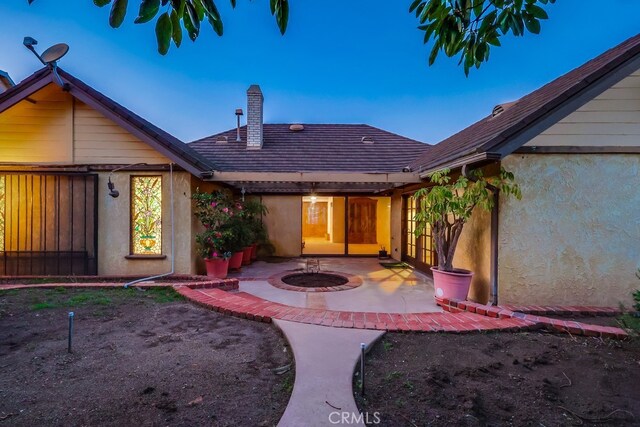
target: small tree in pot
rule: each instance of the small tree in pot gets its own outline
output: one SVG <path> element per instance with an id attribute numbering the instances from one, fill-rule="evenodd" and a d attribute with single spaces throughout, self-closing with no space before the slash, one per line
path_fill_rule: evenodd
<path id="1" fill-rule="evenodd" d="M 520 200 L 521 194 L 519 186 L 515 183 L 513 174 L 501 168 L 500 172 L 497 176 L 485 178 L 479 170 L 473 171 L 472 180 L 462 175 L 453 182 L 448 168 L 431 173 L 428 178 L 435 185 L 418 190 L 414 195 L 418 207 L 415 217 L 416 225 L 415 236 L 420 237 L 430 227 L 434 242 L 439 266 L 430 268 L 434 275 L 434 283 L 436 290 L 436 299 L 445 298 L 466 299 L 473 272 L 453 268 L 453 261 L 458 242 L 465 224 L 470 218 L 476 206 L 489 212 L 494 206 L 492 191 L 498 191 L 507 196 L 512 195 Z"/>

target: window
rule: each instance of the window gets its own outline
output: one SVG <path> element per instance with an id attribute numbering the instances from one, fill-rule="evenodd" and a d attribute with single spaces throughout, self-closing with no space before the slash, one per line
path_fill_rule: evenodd
<path id="1" fill-rule="evenodd" d="M 437 265 L 437 260 L 431 227 L 427 225 L 422 235 L 418 238 L 415 237 L 416 224 L 415 217 L 417 211 L 419 207 L 419 201 L 410 196 L 405 196 L 404 201 L 404 216 L 405 242 L 403 258 L 405 258 L 410 262 L 424 268 Z"/>
<path id="2" fill-rule="evenodd" d="M 134 255 L 160 255 L 162 251 L 162 176 L 131 176 L 131 253 Z"/>

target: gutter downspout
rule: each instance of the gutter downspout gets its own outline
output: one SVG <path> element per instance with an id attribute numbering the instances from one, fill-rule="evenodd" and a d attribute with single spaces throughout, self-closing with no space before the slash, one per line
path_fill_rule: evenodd
<path id="1" fill-rule="evenodd" d="M 175 240 L 174 217 L 174 200 L 173 177 L 173 163 L 169 163 L 170 171 L 170 198 L 171 210 L 170 208 L 171 216 L 171 271 L 167 273 L 142 278 L 134 280 L 130 282 L 124 284 L 124 288 L 128 288 L 130 286 L 134 284 L 168 276 L 174 274 L 175 270 Z"/>
<path id="2" fill-rule="evenodd" d="M 496 187 L 488 183 L 487 184 L 487 188 L 492 192 L 493 198 L 493 205 L 491 213 L 491 225 L 490 231 L 491 235 L 490 248 L 491 255 L 490 276 L 490 283 L 491 293 L 490 297 L 491 305 L 498 305 L 498 251 L 499 247 L 498 242 L 499 220 L 499 200 L 500 190 Z M 465 164 L 462 168 L 462 174 L 471 181 L 477 182 L 477 178 L 471 173 L 470 164 Z"/>

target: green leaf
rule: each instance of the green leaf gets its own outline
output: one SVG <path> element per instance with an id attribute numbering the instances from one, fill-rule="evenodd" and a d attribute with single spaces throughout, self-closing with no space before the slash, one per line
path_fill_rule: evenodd
<path id="1" fill-rule="evenodd" d="M 127 7 L 128 3 L 128 0 L 114 0 L 112 7 L 110 12 L 109 23 L 112 28 L 118 28 L 122 23 L 126 14 Z"/>
<path id="2" fill-rule="evenodd" d="M 236 0 L 230 0 L 231 2 L 232 9 L 233 8 L 237 7 L 236 6 Z"/>
<path id="3" fill-rule="evenodd" d="M 172 33 L 172 38 L 176 47 L 180 47 L 182 40 L 182 27 L 180 23 L 180 17 L 175 9 L 171 11 Z"/>
<path id="4" fill-rule="evenodd" d="M 160 0 L 142 0 L 139 11 L 138 16 L 133 22 L 137 24 L 149 22 L 153 17 L 155 17 L 159 10 L 160 4 Z"/>
<path id="5" fill-rule="evenodd" d="M 172 23 L 169 14 L 166 12 L 159 16 L 157 23 L 155 31 L 158 45 L 158 51 L 161 55 L 165 55 L 168 52 L 172 35 Z"/>
<path id="6" fill-rule="evenodd" d="M 199 34 L 200 22 L 197 18 L 197 13 L 191 3 L 186 3 L 184 12 L 183 19 L 184 26 L 188 33 L 189 37 L 192 41 L 196 40 Z"/>
<path id="7" fill-rule="evenodd" d="M 222 36 L 223 34 L 223 22 L 219 19 L 215 19 L 209 15 L 208 20 L 214 30 L 218 36 Z"/>
<path id="8" fill-rule="evenodd" d="M 439 51 L 440 47 L 438 43 L 434 43 L 434 45 L 430 53 L 428 62 L 430 67 L 432 65 L 433 65 L 435 61 Z"/>
<path id="9" fill-rule="evenodd" d="M 271 0 L 272 14 L 275 14 L 276 22 L 282 35 L 285 34 L 288 22 L 289 12 L 289 7 L 288 0 Z"/>
<path id="10" fill-rule="evenodd" d="M 548 19 L 548 15 L 545 10 L 538 6 L 534 4 L 530 4 L 525 7 L 526 10 L 534 16 L 539 19 Z"/>
<path id="11" fill-rule="evenodd" d="M 112 2 L 110 1 L 112 0 L 93 0 L 94 5 L 99 6 L 97 7 L 102 7 Z M 30 3 L 34 0 L 30 0 L 29 3 Z"/>
<path id="12" fill-rule="evenodd" d="M 409 13 L 411 13 L 417 8 L 419 4 L 423 2 L 423 0 L 414 0 L 411 4 L 409 9 Z"/>
<path id="13" fill-rule="evenodd" d="M 541 26 L 540 21 L 534 18 L 533 19 L 527 20 L 524 21 L 526 26 L 527 30 L 534 34 L 539 34 L 541 29 Z"/>

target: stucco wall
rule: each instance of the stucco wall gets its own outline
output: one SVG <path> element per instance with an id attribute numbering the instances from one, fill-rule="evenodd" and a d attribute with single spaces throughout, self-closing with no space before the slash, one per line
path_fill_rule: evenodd
<path id="1" fill-rule="evenodd" d="M 514 172 L 522 188 L 523 197 L 521 201 L 510 199 L 501 201 L 499 269 L 499 296 L 502 303 L 545 304 L 617 305 L 620 301 L 629 305 L 632 291 L 640 286 L 640 282 L 634 275 L 640 262 L 640 192 L 638 188 L 638 176 L 640 172 L 640 155 L 510 155 L 503 162 L 504 167 Z"/>
<path id="2" fill-rule="evenodd" d="M 263 202 L 267 207 L 269 211 L 264 220 L 266 226 L 269 234 L 269 238 L 276 250 L 275 255 L 279 256 L 292 257 L 301 255 L 302 217 L 302 196 L 263 196 Z"/>
<path id="3" fill-rule="evenodd" d="M 391 223 L 390 227 L 391 239 L 390 248 L 387 249 L 391 257 L 399 261 L 401 259 L 402 249 L 402 190 L 397 190 L 392 194 L 391 201 L 391 208 L 390 219 Z"/>
<path id="4" fill-rule="evenodd" d="M 490 275 L 491 251 L 490 253 L 491 232 L 490 225 L 491 217 L 490 213 L 476 206 L 470 219 L 465 225 L 459 240 L 454 258 L 453 267 L 470 270 L 474 273 L 468 297 L 470 300 L 482 303 L 488 303 L 490 295 Z"/>
<path id="5" fill-rule="evenodd" d="M 163 181 L 162 253 L 167 258 L 160 260 L 131 260 L 124 257 L 130 254 L 130 175 L 157 175 L 161 173 L 133 172 L 122 171 L 114 174 L 111 179 L 120 193 L 119 198 L 113 198 L 108 195 L 107 186 L 108 173 L 99 173 L 98 220 L 98 275 L 133 275 L 160 274 L 171 270 L 171 222 L 169 173 L 162 173 Z M 175 273 L 188 274 L 195 274 L 195 260 L 193 256 L 192 217 L 190 196 L 191 174 L 184 172 L 174 172 L 175 254 Z"/>

